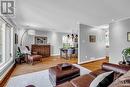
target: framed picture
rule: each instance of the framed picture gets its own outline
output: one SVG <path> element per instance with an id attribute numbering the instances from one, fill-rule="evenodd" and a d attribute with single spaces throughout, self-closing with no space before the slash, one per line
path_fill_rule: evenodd
<path id="1" fill-rule="evenodd" d="M 18 44 L 18 36 L 15 32 L 15 44 Z"/>
<path id="2" fill-rule="evenodd" d="M 93 43 L 96 42 L 96 36 L 94 35 L 89 35 L 89 42 Z"/>
<path id="3" fill-rule="evenodd" d="M 47 44 L 47 37 L 37 36 L 35 36 L 35 44 Z"/>
<path id="4" fill-rule="evenodd" d="M 130 32 L 127 32 L 127 41 L 130 42 Z"/>

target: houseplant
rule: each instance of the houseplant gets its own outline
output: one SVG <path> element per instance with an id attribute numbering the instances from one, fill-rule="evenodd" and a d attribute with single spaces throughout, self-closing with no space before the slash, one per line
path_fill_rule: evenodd
<path id="1" fill-rule="evenodd" d="M 126 48 L 122 51 L 123 58 L 123 61 L 126 60 L 126 62 L 130 64 L 130 47 Z"/>

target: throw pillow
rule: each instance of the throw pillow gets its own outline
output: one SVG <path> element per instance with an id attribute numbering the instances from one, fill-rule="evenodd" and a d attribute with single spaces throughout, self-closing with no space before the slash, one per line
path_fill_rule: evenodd
<path id="1" fill-rule="evenodd" d="M 107 87 L 113 82 L 114 78 L 114 72 L 112 72 L 112 73 L 105 77 L 97 86 L 98 87 Z"/>
<path id="2" fill-rule="evenodd" d="M 114 80 L 118 79 L 119 77 L 123 75 L 122 73 L 118 73 L 114 72 Z"/>
<path id="3" fill-rule="evenodd" d="M 130 87 L 130 71 L 129 71 L 117 79 L 110 85 L 107 87 Z"/>
<path id="4" fill-rule="evenodd" d="M 91 82 L 90 87 L 97 87 L 98 85 L 104 78 L 114 72 L 112 71 L 108 72 L 106 72 L 99 75 Z"/>

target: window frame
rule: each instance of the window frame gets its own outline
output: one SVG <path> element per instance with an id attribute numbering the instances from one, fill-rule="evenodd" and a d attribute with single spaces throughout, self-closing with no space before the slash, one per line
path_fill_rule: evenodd
<path id="1" fill-rule="evenodd" d="M 0 62 L 0 70 L 6 65 L 13 60 L 13 56 L 14 50 L 13 52 L 14 46 L 13 45 L 14 39 L 13 41 L 14 37 L 13 39 L 14 35 L 13 33 L 14 33 L 13 27 L 7 23 L 4 19 L 0 18 L 0 21 L 3 21 L 1 22 L 2 24 L 2 29 L 1 27 L 2 33 L 2 62 Z M 9 49 L 10 49 L 10 53 L 9 51 L 10 56 L 8 57 L 10 57 L 8 61 L 6 61 L 6 53 L 7 55 L 6 51 L 7 47 L 6 49 L 6 43 L 7 45 L 6 40 L 6 32 L 7 34 L 6 26 L 7 26 L 11 27 L 8 29 L 11 29 L 9 33 L 10 33 L 11 38 L 10 39 L 10 43 L 11 45 Z"/>

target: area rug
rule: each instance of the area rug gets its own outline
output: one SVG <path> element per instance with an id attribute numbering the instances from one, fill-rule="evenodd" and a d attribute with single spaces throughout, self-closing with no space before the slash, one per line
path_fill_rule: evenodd
<path id="1" fill-rule="evenodd" d="M 10 78 L 6 86 L 7 87 L 25 87 L 29 85 L 34 85 L 36 87 L 53 87 L 49 79 L 49 73 L 48 69 L 46 70 L 45 70 L 37 72 L 26 74 L 13 77 Z M 79 65 L 75 64 L 72 64 L 75 66 L 79 68 L 80 70 L 80 75 L 82 75 L 90 73 L 91 71 Z"/>

